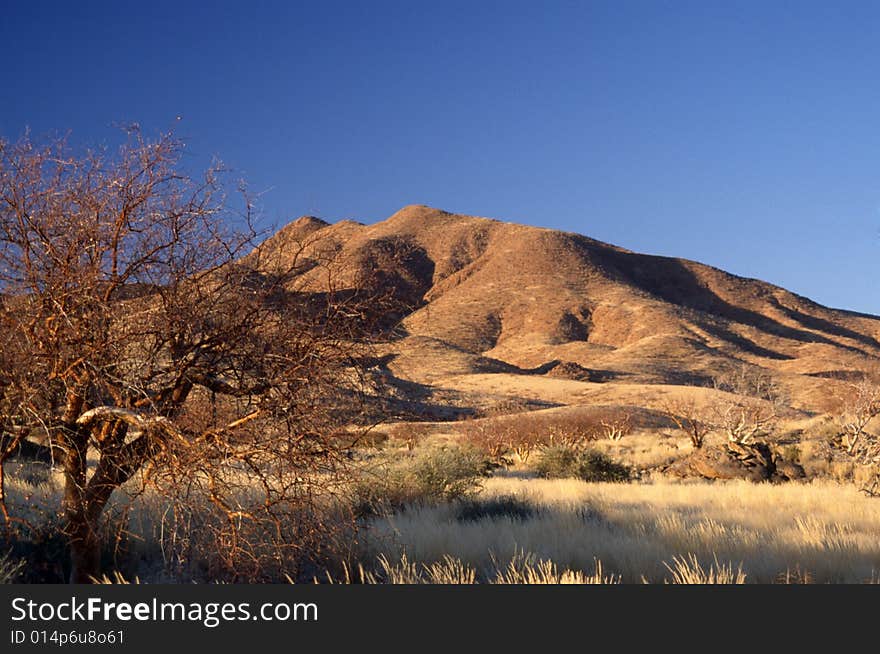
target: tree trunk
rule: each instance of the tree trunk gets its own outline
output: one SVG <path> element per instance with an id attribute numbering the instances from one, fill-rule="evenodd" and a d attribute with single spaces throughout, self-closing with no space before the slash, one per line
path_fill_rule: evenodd
<path id="1" fill-rule="evenodd" d="M 82 446 L 72 451 L 66 460 L 65 515 L 72 567 L 70 583 L 89 583 L 100 574 L 101 543 L 100 532 L 101 517 L 114 491 L 127 481 L 142 466 L 150 451 L 151 441 L 147 435 L 143 435 L 128 444 L 122 445 L 127 433 L 127 425 L 120 421 L 106 424 L 103 432 L 101 457 L 90 479 L 86 480 L 87 461 L 85 455 L 88 435 L 82 442 Z"/>
<path id="2" fill-rule="evenodd" d="M 75 584 L 84 584 L 93 583 L 93 579 L 100 574 L 100 562 L 101 544 L 97 532 L 96 525 L 90 525 L 84 519 L 81 524 L 69 525 L 69 537 L 71 566 L 70 583 Z"/>
<path id="3" fill-rule="evenodd" d="M 87 508 L 86 487 L 88 432 L 76 425 L 74 420 L 83 402 L 78 397 L 71 395 L 63 421 L 64 425 L 60 433 L 64 451 L 63 468 L 65 479 L 63 502 L 63 529 L 68 541 L 71 563 L 70 583 L 91 583 L 91 576 L 98 574 L 100 561 L 100 545 L 96 530 L 90 520 Z"/>

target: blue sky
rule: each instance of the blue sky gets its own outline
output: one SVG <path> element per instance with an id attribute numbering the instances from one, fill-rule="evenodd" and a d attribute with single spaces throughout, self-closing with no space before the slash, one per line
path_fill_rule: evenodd
<path id="1" fill-rule="evenodd" d="M 51 2 L 6 0 L 0 30 L 0 136 L 15 138 L 28 126 L 36 134 L 70 129 L 76 142 L 95 144 L 115 140 L 114 123 L 137 122 L 148 132 L 174 126 L 188 141 L 194 167 L 217 154 L 259 191 L 266 222 L 279 224 L 304 213 L 374 222 L 411 203 L 578 232 L 636 250 L 699 260 L 745 276 L 762 278 L 832 306 L 880 314 L 880 76 L 880 3 L 852 2 L 455 2 Z"/>

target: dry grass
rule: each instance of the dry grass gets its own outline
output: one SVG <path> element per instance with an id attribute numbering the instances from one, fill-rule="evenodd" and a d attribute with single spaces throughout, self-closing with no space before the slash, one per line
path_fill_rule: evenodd
<path id="1" fill-rule="evenodd" d="M 716 585 L 721 584 L 725 585 L 746 583 L 746 576 L 742 569 L 741 563 L 735 570 L 731 563 L 721 564 L 716 558 L 713 564 L 705 568 L 694 554 L 690 554 L 685 557 L 674 557 L 672 564 L 665 564 L 672 576 L 670 583 L 692 585 L 697 584 L 704 585 L 709 584 Z"/>
<path id="2" fill-rule="evenodd" d="M 495 563 L 495 568 L 487 575 L 480 575 L 474 567 L 451 556 L 445 556 L 440 561 L 429 563 L 417 563 L 410 560 L 404 552 L 398 559 L 390 559 L 384 555 L 378 556 L 374 571 L 367 570 L 362 564 L 353 573 L 347 570 L 341 581 L 328 576 L 326 581 L 333 583 L 384 584 L 439 584 L 468 585 L 482 583 L 508 585 L 614 584 L 619 582 L 619 577 L 604 575 L 601 562 L 596 562 L 595 570 L 591 575 L 581 571 L 561 570 L 551 561 L 539 559 L 532 554 L 518 553 L 505 564 Z M 325 580 L 315 579 L 320 582 Z"/>
<path id="3" fill-rule="evenodd" d="M 880 500 L 861 495 L 854 486 L 827 481 L 785 485 L 656 481 L 639 484 L 597 484 L 568 479 L 550 480 L 529 478 L 516 472 L 487 479 L 475 502 L 504 506 L 512 498 L 529 509 L 518 516 L 509 511 L 477 511 L 474 518 L 462 519 L 460 503 L 430 504 L 411 508 L 374 521 L 365 538 L 366 545 L 346 574 L 333 573 L 335 580 L 356 583 L 736 583 L 860 583 L 880 580 Z M 150 497 L 141 497 L 128 512 L 129 544 L 154 564 L 125 573 L 150 582 L 175 580 L 162 571 L 169 563 L 157 537 L 163 525 L 167 526 L 166 506 Z M 10 507 L 36 524 L 57 512 L 60 489 L 54 474 L 15 469 L 7 478 Z"/>
<path id="4" fill-rule="evenodd" d="M 494 478 L 487 483 L 481 497 L 515 496 L 537 508 L 532 516 L 526 520 L 495 516 L 465 523 L 457 519 L 455 506 L 421 507 L 402 512 L 376 524 L 370 536 L 371 551 L 396 561 L 405 552 L 409 561 L 431 563 L 451 557 L 484 572 L 496 568 L 496 561 L 510 560 L 523 551 L 566 570 L 593 573 L 598 559 L 607 572 L 631 583 L 675 581 L 686 563 L 696 579 L 736 579 L 743 575 L 751 582 L 772 583 L 793 575 L 820 583 L 833 582 L 858 583 L 876 579 L 880 570 L 880 503 L 849 487 L 828 482 L 774 486 L 743 482 L 674 484 L 664 483 L 633 485 L 591 484 L 573 480 Z"/>

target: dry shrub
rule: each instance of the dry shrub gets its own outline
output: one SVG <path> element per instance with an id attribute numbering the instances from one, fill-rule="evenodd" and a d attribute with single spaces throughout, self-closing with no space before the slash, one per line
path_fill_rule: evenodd
<path id="1" fill-rule="evenodd" d="M 265 506 L 258 493 L 249 493 L 237 498 L 238 515 L 231 517 L 198 488 L 194 488 L 174 495 L 172 504 L 161 513 L 154 507 L 142 528 L 148 532 L 148 542 L 160 552 L 150 552 L 162 565 L 160 570 L 147 570 L 150 576 L 173 582 L 277 583 L 286 579 L 307 580 L 312 578 L 317 570 L 333 567 L 351 558 L 350 543 L 355 542 L 354 525 L 348 514 L 338 506 L 289 497 L 269 507 Z M 304 487 L 302 493 L 315 491 Z"/>
<path id="2" fill-rule="evenodd" d="M 600 426 L 602 435 L 606 438 L 613 441 L 618 441 L 633 431 L 633 420 L 631 414 L 626 411 L 618 409 L 611 409 L 601 412 L 596 418 Z"/>
<path id="3" fill-rule="evenodd" d="M 563 446 L 553 446 L 544 450 L 540 458 L 532 468 L 541 476 L 547 478 L 574 478 L 590 482 L 626 482 L 632 479 L 632 470 L 627 466 L 615 462 L 603 453 L 592 450 L 582 451 Z"/>
<path id="4" fill-rule="evenodd" d="M 632 432 L 634 424 L 631 414 L 623 409 L 608 408 L 604 409 L 562 414 L 542 414 L 524 413 L 492 419 L 475 420 L 466 422 L 462 429 L 465 441 L 484 452 L 494 460 L 506 463 L 505 456 L 513 453 L 525 464 L 534 452 L 550 447 L 559 446 L 577 449 L 583 448 L 588 442 L 603 438 L 615 441 Z"/>
<path id="5" fill-rule="evenodd" d="M 588 442 L 600 438 L 602 433 L 601 413 L 593 412 L 579 412 L 545 416 L 539 418 L 539 424 L 545 434 L 544 443 L 548 446 L 558 445 L 576 448 L 582 447 Z"/>
<path id="6" fill-rule="evenodd" d="M 738 444 L 747 445 L 765 438 L 771 434 L 775 428 L 779 415 L 777 406 L 764 400 L 752 398 L 739 398 L 730 401 L 717 403 L 711 408 L 712 422 L 716 428 L 724 433 L 729 441 Z"/>
<path id="7" fill-rule="evenodd" d="M 411 506 L 449 502 L 471 496 L 480 489 L 482 480 L 489 471 L 488 462 L 483 454 L 471 447 L 442 446 L 420 448 L 403 456 L 397 455 L 385 457 L 363 472 L 354 487 L 354 504 L 358 515 L 365 516 L 385 513 Z"/>
<path id="8" fill-rule="evenodd" d="M 839 436 L 832 440 L 832 444 L 847 457 L 861 474 L 856 475 L 862 491 L 871 496 L 880 495 L 880 437 L 868 427 L 880 413 L 880 385 L 875 374 L 851 385 L 842 403 L 842 408 L 838 416 L 838 421 L 841 428 Z"/>
<path id="9" fill-rule="evenodd" d="M 707 436 L 712 432 L 715 427 L 709 414 L 692 399 L 671 401 L 664 406 L 663 411 L 668 420 L 672 422 L 680 432 L 688 438 L 695 449 L 703 447 Z"/>
<path id="10" fill-rule="evenodd" d="M 502 463 L 506 462 L 503 457 L 510 452 L 510 436 L 508 424 L 499 420 L 478 419 L 480 420 L 466 420 L 461 429 L 464 442 L 470 446 L 486 454 L 493 461 Z"/>

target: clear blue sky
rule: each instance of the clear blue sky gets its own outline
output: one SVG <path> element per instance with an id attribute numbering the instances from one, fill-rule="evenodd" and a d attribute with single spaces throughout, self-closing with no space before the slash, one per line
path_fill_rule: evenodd
<path id="1" fill-rule="evenodd" d="M 880 2 L 820 2 L 453 2 L 57 2 L 5 0 L 0 25 L 0 135 L 13 139 L 28 125 L 36 134 L 71 129 L 78 142 L 99 143 L 115 139 L 112 123 L 137 121 L 149 132 L 177 124 L 197 162 L 217 154 L 261 192 L 265 219 L 278 224 L 304 213 L 374 222 L 411 203 L 574 231 L 640 251 L 689 257 L 741 274 L 765 279 L 833 306 L 880 314 L 880 39 Z"/>

